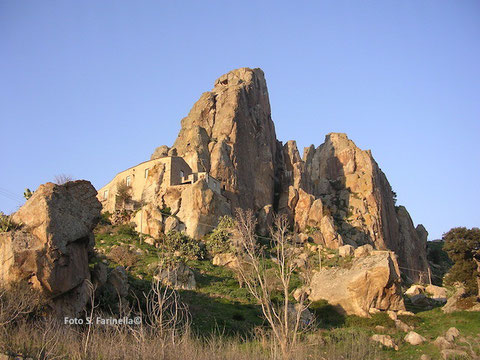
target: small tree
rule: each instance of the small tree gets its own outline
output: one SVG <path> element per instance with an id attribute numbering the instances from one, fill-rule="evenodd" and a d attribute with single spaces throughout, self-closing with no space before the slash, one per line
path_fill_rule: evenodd
<path id="1" fill-rule="evenodd" d="M 125 207 L 126 202 L 130 200 L 131 196 L 131 186 L 128 186 L 126 182 L 124 181 L 123 181 L 117 184 L 117 191 L 116 195 L 118 200 L 122 201 L 122 207 Z"/>
<path id="2" fill-rule="evenodd" d="M 237 231 L 237 237 L 236 242 L 239 248 L 238 257 L 239 266 L 238 271 L 246 287 L 261 306 L 263 314 L 271 328 L 274 338 L 279 346 L 283 359 L 289 359 L 292 351 L 296 344 L 302 327 L 302 316 L 307 308 L 306 297 L 301 295 L 295 307 L 290 301 L 292 276 L 298 267 L 296 245 L 288 235 L 288 222 L 286 216 L 279 216 L 275 218 L 273 227 L 270 231 L 272 240 L 274 262 L 271 266 L 267 260 L 265 251 L 259 247 L 255 233 L 256 221 L 252 212 L 239 210 L 236 217 Z M 282 301 L 272 300 L 272 292 L 276 287 L 281 289 Z"/>
<path id="3" fill-rule="evenodd" d="M 447 275 L 446 280 L 450 283 L 457 281 L 465 284 L 468 295 L 478 294 L 479 290 L 480 274 L 480 266 L 478 265 L 480 261 L 480 229 L 476 228 L 468 229 L 464 227 L 451 228 L 452 229 L 443 235 L 445 242 L 444 249 L 452 260 L 454 264 Z"/>
<path id="4" fill-rule="evenodd" d="M 54 183 L 58 185 L 62 185 L 68 182 L 73 181 L 73 177 L 71 175 L 63 174 L 59 174 L 54 177 Z"/>

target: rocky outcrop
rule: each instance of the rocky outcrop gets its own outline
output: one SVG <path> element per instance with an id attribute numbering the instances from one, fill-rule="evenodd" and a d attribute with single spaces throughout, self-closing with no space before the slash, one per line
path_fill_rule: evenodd
<path id="1" fill-rule="evenodd" d="M 413 281 L 418 281 L 427 270 L 426 249 L 427 232 L 422 225 L 415 227 L 405 207 L 396 207 L 395 196 L 387 179 L 369 151 L 360 150 L 344 133 L 329 133 L 322 145 L 306 147 L 301 158 L 295 141 L 289 141 L 284 145 L 277 140 L 271 113 L 265 77 L 261 69 L 241 68 L 230 72 L 217 79 L 212 90 L 204 93 L 181 122 L 181 129 L 172 148 L 163 145 L 154 150 L 151 160 L 159 163 L 149 169 L 143 192 L 138 196 L 145 205 L 135 219 L 138 229 L 156 237 L 166 230 L 165 221 L 169 215 L 178 220 L 174 227 L 199 238 L 215 226 L 219 216 L 232 213 L 235 208 L 252 209 L 258 217 L 258 233 L 266 235 L 274 213 L 286 214 L 296 231 L 311 237 L 317 244 L 332 248 L 348 244 L 354 247 L 370 244 L 377 250 L 393 250 L 398 256 L 402 271 Z M 171 186 L 169 171 L 165 166 L 169 157 L 181 158 L 187 163 L 193 173 L 206 172 L 218 180 L 222 189 L 211 196 L 201 192 L 208 191 L 209 186 L 199 185 L 195 188 L 181 183 Z"/>
<path id="2" fill-rule="evenodd" d="M 326 242 L 327 247 L 338 247 L 340 242 L 357 246 L 369 243 L 379 250 L 393 250 L 399 257 L 399 261 L 405 273 L 413 280 L 418 280 L 421 273 L 427 271 L 428 264 L 426 258 L 426 239 L 428 234 L 422 225 L 415 228 L 406 208 L 395 206 L 395 196 L 385 176 L 373 158 L 371 152 L 359 149 L 345 134 L 333 133 L 327 135 L 323 144 L 317 148 L 311 146 L 305 149 L 303 159 L 299 156 L 295 142 L 288 142 L 283 149 L 283 163 L 281 181 L 282 192 L 279 203 L 279 211 L 288 214 L 294 219 L 297 230 L 302 231 L 320 222 L 324 224 L 331 223 L 326 229 L 330 239 L 341 239 L 342 241 L 330 241 L 331 245 Z M 311 210 L 314 202 L 318 204 L 315 209 Z M 289 199 L 299 199 L 290 202 Z"/>
<path id="3" fill-rule="evenodd" d="M 235 254 L 231 253 L 218 253 L 220 254 L 216 254 L 212 260 L 212 264 L 218 266 L 225 266 L 232 269 L 236 269 L 239 267 L 239 263 L 238 258 Z"/>
<path id="4" fill-rule="evenodd" d="M 156 148 L 150 159 L 159 159 L 170 156 L 182 157 L 189 165 L 193 173 L 206 172 L 218 180 L 222 186 L 221 191 L 213 191 L 207 182 L 199 180 L 193 184 L 170 186 L 168 168 L 162 163 L 158 163 L 149 171 L 141 198 L 144 205 L 134 218 L 138 230 L 155 237 L 168 230 L 180 230 L 195 238 L 199 238 L 217 226 L 219 216 L 231 215 L 234 208 L 254 209 L 259 216 L 260 232 L 266 234 L 272 221 L 276 173 L 277 142 L 273 123 L 271 119 L 268 92 L 263 72 L 259 69 L 242 68 L 228 73 L 217 80 L 212 91 L 204 93 L 181 123 L 181 129 L 174 145 L 170 148 L 164 145 Z"/>
<path id="5" fill-rule="evenodd" d="M 186 187 L 183 191 L 181 197 L 182 201 L 178 216 L 185 225 L 187 234 L 194 238 L 199 238 L 212 230 L 212 226 L 217 225 L 220 216 L 231 214 L 230 205 L 226 202 L 224 198 L 211 190 L 203 180 L 201 180 L 191 186 Z"/>
<path id="6" fill-rule="evenodd" d="M 314 273 L 310 285 L 310 293 L 309 297 L 311 301 L 326 300 L 342 312 L 365 317 L 369 317 L 369 310 L 373 308 L 381 310 L 405 310 L 400 284 L 401 280 L 396 258 L 393 253 L 385 251 L 378 251 L 369 256 L 359 258 L 354 260 L 350 268 L 335 268 L 325 269 Z"/>
<path id="7" fill-rule="evenodd" d="M 427 340 L 424 337 L 417 333 L 413 331 L 411 331 L 404 337 L 404 341 L 405 341 L 410 344 L 415 346 L 423 343 Z"/>
<path id="8" fill-rule="evenodd" d="M 157 273 L 153 278 L 159 281 L 165 285 L 170 286 L 175 289 L 192 290 L 196 290 L 196 282 L 195 277 L 193 271 L 189 267 L 182 263 L 179 263 L 170 268 L 159 268 Z"/>
<path id="9" fill-rule="evenodd" d="M 75 181 L 60 185 L 49 183 L 40 186 L 33 195 L 12 217 L 13 221 L 23 225 L 22 229 L 0 234 L 0 283 L 4 285 L 20 281 L 27 281 L 35 288 L 43 292 L 51 301 L 52 306 L 56 313 L 74 315 L 83 309 L 88 299 L 88 284 L 90 277 L 88 262 L 88 254 L 94 243 L 93 230 L 100 218 L 101 205 L 96 197 L 97 193 L 93 186 L 87 181 Z"/>
<path id="10" fill-rule="evenodd" d="M 393 339 L 388 335 L 378 334 L 373 334 L 370 339 L 375 342 L 379 343 L 384 346 L 389 348 L 393 348 L 395 350 L 399 350 L 398 345 L 396 345 Z"/>
<path id="11" fill-rule="evenodd" d="M 277 154 L 277 143 L 274 125 L 272 121 L 267 87 L 263 71 L 259 69 L 242 68 L 230 72 L 217 79 L 212 91 L 204 93 L 191 110 L 188 116 L 182 120 L 180 132 L 172 148 L 189 163 L 193 171 L 206 171 L 219 180 L 225 188 L 224 194 L 231 202 L 233 208 L 239 207 L 256 211 L 274 203 L 275 175 L 275 161 Z"/>
<path id="12" fill-rule="evenodd" d="M 168 146 L 164 145 L 163 145 L 156 148 L 151 156 L 151 160 L 160 158 L 167 157 L 170 149 L 169 148 Z"/>

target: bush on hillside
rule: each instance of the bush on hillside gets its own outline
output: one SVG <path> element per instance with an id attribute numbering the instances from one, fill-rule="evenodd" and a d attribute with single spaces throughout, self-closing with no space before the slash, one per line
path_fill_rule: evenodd
<path id="1" fill-rule="evenodd" d="M 138 262 L 139 258 L 135 253 L 125 246 L 113 246 L 107 256 L 116 263 L 126 268 L 127 270 L 133 266 Z"/>
<path id="2" fill-rule="evenodd" d="M 103 213 L 102 212 L 101 217 L 99 223 L 101 225 L 110 225 L 112 224 L 110 219 L 111 213 L 107 211 Z"/>
<path id="3" fill-rule="evenodd" d="M 467 229 L 466 227 L 458 227 L 452 229 L 442 236 L 445 241 L 444 249 L 450 258 L 454 263 L 446 277 L 447 284 L 451 284 L 458 281 L 464 284 L 468 294 L 473 295 L 478 294 L 477 278 L 480 274 L 477 270 L 477 265 L 475 261 L 475 256 L 480 262 L 480 228 Z"/>
<path id="4" fill-rule="evenodd" d="M 0 232 L 9 232 L 7 231 L 15 230 L 21 227 L 21 224 L 16 224 L 16 223 L 12 221 L 12 219 L 10 215 L 6 215 L 2 212 L 0 212 Z"/>
<path id="5" fill-rule="evenodd" d="M 136 238 L 138 237 L 138 233 L 137 233 L 132 225 L 126 224 L 121 224 L 123 225 L 118 225 L 116 228 L 116 233 L 119 235 L 123 235 L 127 236 L 131 238 Z"/>
<path id="6" fill-rule="evenodd" d="M 187 235 L 181 232 L 175 231 L 169 231 L 163 238 L 160 243 L 161 250 L 165 251 L 168 255 L 172 255 L 183 258 L 186 260 L 190 260 L 203 259 L 205 254 L 199 242 L 191 238 Z"/>
<path id="7" fill-rule="evenodd" d="M 208 235 L 206 243 L 207 249 L 210 254 L 214 255 L 219 253 L 223 253 L 234 252 L 235 250 L 232 239 L 233 230 L 235 226 L 235 223 L 233 218 L 229 216 L 224 216 L 220 218 L 218 226 Z"/>

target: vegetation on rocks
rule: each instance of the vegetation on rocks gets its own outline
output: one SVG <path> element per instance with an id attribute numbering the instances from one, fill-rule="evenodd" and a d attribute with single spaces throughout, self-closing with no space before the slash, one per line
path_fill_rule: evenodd
<path id="1" fill-rule="evenodd" d="M 211 254 L 226 253 L 235 251 L 235 248 L 233 244 L 231 239 L 233 231 L 235 227 L 234 219 L 229 216 L 224 216 L 220 218 L 218 226 L 209 234 L 206 237 L 206 243 L 207 249 Z"/>
<path id="2" fill-rule="evenodd" d="M 468 229 L 464 227 L 458 227 L 452 229 L 443 236 L 445 243 L 444 249 L 448 254 L 454 263 L 446 277 L 447 283 L 452 284 L 457 281 L 464 284 L 468 294 L 473 295 L 479 294 L 477 278 L 480 278 L 480 273 L 478 268 L 480 263 L 480 229 L 476 228 Z"/>
<path id="3" fill-rule="evenodd" d="M 245 285 L 241 288 L 236 270 L 213 265 L 208 256 L 198 256 L 203 245 L 181 233 L 173 233 L 157 241 L 157 246 L 140 241 L 139 234 L 127 225 L 110 225 L 106 216 L 96 229 L 96 254 L 91 260 L 93 265 L 105 262 L 111 272 L 123 261 L 115 258 L 109 255 L 118 248 L 127 249 L 130 254 L 135 254 L 137 261 L 131 263 L 128 272 L 129 293 L 127 308 L 114 307 L 116 296 L 100 295 L 93 300 L 95 304 L 94 317 L 142 316 L 144 326 L 91 326 L 66 325 L 42 315 L 41 304 L 33 293 L 22 293 L 33 298 L 29 301 L 11 301 L 22 297 L 18 289 L 12 297 L 5 290 L 0 297 L 3 313 L 8 312 L 7 318 L 14 319 L 4 326 L 7 331 L 0 333 L 0 353 L 37 359 L 119 359 L 130 358 L 153 359 L 161 358 L 178 359 L 188 358 L 195 359 L 280 359 L 284 357 L 258 302 Z M 434 340 L 451 327 L 458 327 L 462 338 L 454 342 L 454 347 L 479 353 L 480 313 L 461 312 L 445 315 L 438 307 L 431 310 L 413 308 L 416 316 L 399 316 L 402 322 L 414 327 L 416 332 L 427 339 L 425 343 L 415 346 L 404 342 L 405 333 L 395 327 L 395 323 L 385 312 L 374 314 L 369 318 L 345 315 L 324 301 L 317 301 L 309 307 L 315 319 L 307 331 L 300 333 L 297 341 L 289 349 L 289 359 L 308 359 L 417 359 L 424 353 L 434 359 L 441 358 L 440 349 L 433 345 Z M 197 285 L 196 290 L 177 290 L 175 300 L 187 313 L 172 329 L 171 303 L 167 306 L 162 323 L 158 323 L 158 307 L 152 307 L 152 294 L 153 274 L 148 267 L 168 255 L 181 250 L 191 255 L 182 259 L 194 273 Z M 206 247 L 199 254 L 216 250 L 207 244 L 211 238 L 220 239 L 219 243 L 227 242 L 232 219 L 223 219 L 218 228 L 205 237 Z M 399 347 L 398 351 L 380 346 L 369 339 L 374 334 L 388 334 Z M 335 250 L 324 250 L 323 262 L 333 262 L 348 261 L 348 258 L 339 258 Z M 157 285 L 157 300 L 164 299 L 161 294 L 172 294 L 167 287 Z M 267 256 L 277 253 L 268 241 L 263 243 Z M 289 292 L 301 285 L 301 279 L 295 274 Z M 283 298 L 275 288 L 271 295 L 280 303 Z M 271 274 L 272 260 L 266 259 L 266 273 Z M 311 253 L 312 259 L 319 257 L 316 251 Z M 304 248 L 315 246 L 309 243 Z"/>
<path id="4" fill-rule="evenodd" d="M 19 224 L 13 221 L 11 216 L 10 215 L 6 215 L 2 212 L 0 212 L 0 232 L 7 232 L 13 230 L 19 229 L 21 226 L 21 224 Z"/>

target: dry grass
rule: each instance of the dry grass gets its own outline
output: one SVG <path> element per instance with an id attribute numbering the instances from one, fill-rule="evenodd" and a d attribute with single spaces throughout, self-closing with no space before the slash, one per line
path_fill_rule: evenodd
<path id="1" fill-rule="evenodd" d="M 143 319 L 139 325 L 106 325 L 98 324 L 94 320 L 92 325 L 65 325 L 62 320 L 40 315 L 38 296 L 24 287 L 14 293 L 7 291 L 0 291 L 1 318 L 6 320 L 0 328 L 0 353 L 27 358 L 44 359 L 100 360 L 141 359 L 242 360 L 282 359 L 279 345 L 272 334 L 263 328 L 257 328 L 254 334 L 248 339 L 218 335 L 193 336 L 190 330 L 190 318 L 187 310 L 175 292 L 162 286 L 158 282 L 152 284 L 152 289 L 146 296 L 147 309 L 144 313 L 131 311 L 115 315 L 97 312 L 95 307 L 88 315 L 94 318 L 121 318 L 125 316 L 131 318 L 139 316 Z M 357 332 L 325 337 L 320 333 L 303 335 L 290 351 L 289 360 L 309 359 L 349 359 L 354 360 L 379 358 L 377 348 L 370 344 L 367 337 Z"/>
<path id="2" fill-rule="evenodd" d="M 255 360 L 281 359 L 279 347 L 268 336 L 255 338 L 247 341 L 239 338 L 228 338 L 220 336 L 213 336 L 206 338 L 195 338 L 187 333 L 177 334 L 174 338 L 165 333 L 163 337 L 152 333 L 143 327 L 133 330 L 126 326 L 92 326 L 88 348 L 84 350 L 86 330 L 73 326 L 67 326 L 51 319 L 44 319 L 31 323 L 23 322 L 0 336 L 0 346 L 3 352 L 12 355 L 30 356 L 36 359 L 141 359 L 149 360 L 153 359 L 232 360 Z M 343 359 L 359 360 L 379 359 L 379 351 L 369 343 L 367 337 L 357 333 L 344 334 L 337 338 L 325 340 L 320 337 L 313 337 L 299 342 L 291 351 L 290 360 L 316 359 L 338 360 Z"/>

